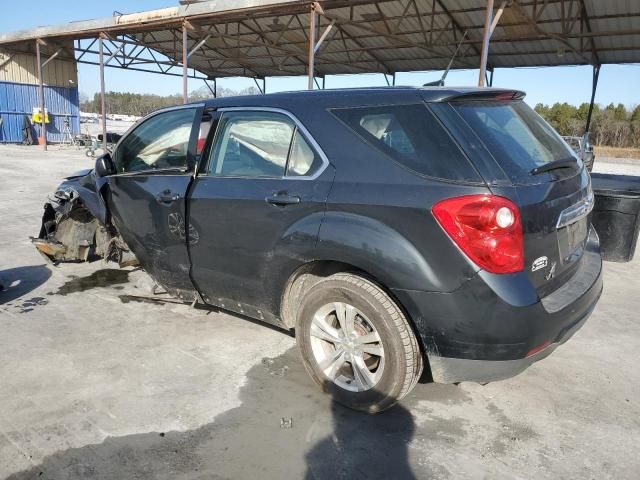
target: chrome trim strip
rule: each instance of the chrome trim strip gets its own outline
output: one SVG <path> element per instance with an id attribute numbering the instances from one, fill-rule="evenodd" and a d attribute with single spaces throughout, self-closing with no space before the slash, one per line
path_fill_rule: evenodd
<path id="1" fill-rule="evenodd" d="M 258 179 L 262 178 L 294 180 L 313 180 L 319 177 L 326 169 L 330 163 L 326 155 L 320 146 L 310 133 L 298 118 L 290 112 L 281 108 L 271 107 L 223 107 L 216 110 L 220 113 L 238 111 L 252 111 L 277 113 L 285 115 L 295 123 L 297 129 L 301 130 L 305 138 L 311 145 L 321 158 L 323 164 L 317 170 L 315 173 L 309 176 L 291 176 L 285 175 L 281 177 L 218 177 L 221 178 L 245 178 Z M 204 176 L 214 176 L 207 173 Z"/>

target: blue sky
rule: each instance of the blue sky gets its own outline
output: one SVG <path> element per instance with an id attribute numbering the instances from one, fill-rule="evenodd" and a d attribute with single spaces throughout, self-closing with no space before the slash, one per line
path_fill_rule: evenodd
<path id="1" fill-rule="evenodd" d="M 3 9 L 3 14 L 0 18 L 0 31 L 7 32 L 21 29 L 113 15 L 114 9 L 125 13 L 177 5 L 178 0 L 140 0 L 136 1 L 114 0 L 66 0 L 59 2 L 48 0 L 29 0 L 27 8 L 14 7 Z M 527 92 L 527 101 L 533 105 L 540 102 L 550 104 L 558 101 L 578 104 L 589 101 L 591 86 L 591 67 L 576 67 L 497 69 L 494 76 L 494 86 L 517 88 Z M 604 65 L 601 70 L 596 102 L 603 104 L 620 103 L 630 106 L 640 104 L 640 64 L 630 65 Z M 168 94 L 181 93 L 181 78 L 126 71 L 108 68 L 106 72 L 106 84 L 108 90 L 142 93 Z M 326 88 L 386 85 L 383 75 L 327 76 Z M 79 65 L 79 88 L 82 93 L 92 95 L 99 87 L 97 66 Z M 397 85 L 419 85 L 441 78 L 441 72 L 397 73 Z M 306 88 L 306 78 L 267 78 L 267 92 Z M 477 70 L 451 71 L 447 79 L 447 85 L 475 85 L 477 81 Z M 249 79 L 221 79 L 218 84 L 226 88 L 241 89 L 255 84 Z M 200 80 L 190 80 L 189 87 L 192 91 L 204 85 Z"/>

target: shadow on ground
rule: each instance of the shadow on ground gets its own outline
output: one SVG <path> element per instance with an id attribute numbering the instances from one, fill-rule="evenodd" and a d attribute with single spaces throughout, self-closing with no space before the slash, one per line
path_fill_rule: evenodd
<path id="1" fill-rule="evenodd" d="M 4 304 L 29 293 L 47 281 L 51 277 L 51 272 L 46 265 L 34 265 L 30 266 L 23 266 L 0 271 L 0 304 Z"/>
<path id="2" fill-rule="evenodd" d="M 194 430 L 183 432 L 155 432 L 108 438 L 100 444 L 65 450 L 52 455 L 30 470 L 14 474 L 9 479 L 95 479 L 134 478 L 138 479 L 175 478 L 203 479 L 207 478 L 343 478 L 348 479 L 371 478 L 427 478 L 431 473 L 428 466 L 421 466 L 419 472 L 412 471 L 409 459 L 409 444 L 415 432 L 414 418 L 407 409 L 399 404 L 383 414 L 372 416 L 347 409 L 331 401 L 309 378 L 299 360 L 297 351 L 294 347 L 280 357 L 264 359 L 250 370 L 240 393 L 241 405 L 215 418 L 213 422 Z"/>

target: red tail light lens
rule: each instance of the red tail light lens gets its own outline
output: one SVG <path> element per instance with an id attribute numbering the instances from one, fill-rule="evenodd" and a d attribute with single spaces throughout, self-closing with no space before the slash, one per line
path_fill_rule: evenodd
<path id="1" fill-rule="evenodd" d="M 492 195 L 471 195 L 448 199 L 440 202 L 433 206 L 432 211 L 436 219 L 445 231 L 471 260 L 484 269 L 492 273 L 512 273 L 522 271 L 524 266 L 523 239 L 521 221 L 518 207 L 512 202 L 506 198 Z"/>

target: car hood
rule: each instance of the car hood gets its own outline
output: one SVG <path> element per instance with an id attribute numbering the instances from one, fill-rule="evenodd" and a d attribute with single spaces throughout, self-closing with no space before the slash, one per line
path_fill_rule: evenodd
<path id="1" fill-rule="evenodd" d="M 90 174 L 93 170 L 94 169 L 84 169 L 77 171 L 70 175 L 64 178 L 68 180 L 76 178 L 83 177 Z"/>

